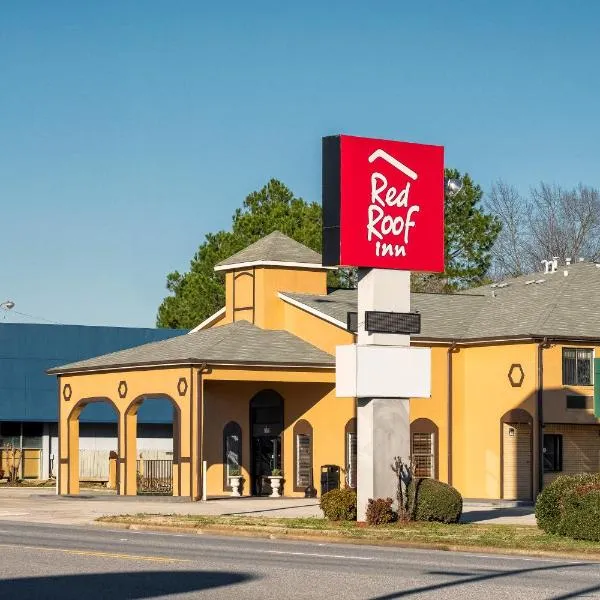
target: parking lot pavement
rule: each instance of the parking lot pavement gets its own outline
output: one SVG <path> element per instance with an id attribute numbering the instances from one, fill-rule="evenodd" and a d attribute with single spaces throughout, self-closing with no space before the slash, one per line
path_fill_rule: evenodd
<path id="1" fill-rule="evenodd" d="M 0 520 L 18 520 L 41 523 L 88 524 L 101 516 L 144 513 L 161 514 L 232 515 L 283 517 L 322 517 L 318 499 L 231 498 L 211 499 L 206 502 L 192 502 L 177 498 L 153 497 L 121 497 L 103 492 L 83 490 L 79 497 L 67 497 L 57 496 L 52 488 L 2 488 L 0 492 Z M 536 525 L 532 507 L 512 507 L 465 503 L 463 521 L 468 522 L 507 524 Z"/>

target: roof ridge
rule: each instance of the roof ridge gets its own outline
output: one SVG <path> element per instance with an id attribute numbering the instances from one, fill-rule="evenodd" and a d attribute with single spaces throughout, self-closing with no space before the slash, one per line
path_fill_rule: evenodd
<path id="1" fill-rule="evenodd" d="M 559 285 L 558 293 L 555 293 L 552 301 L 547 305 L 546 309 L 542 311 L 538 319 L 536 320 L 534 334 L 536 330 L 537 331 L 541 331 L 543 326 L 544 326 L 550 317 L 551 314 L 558 304 L 560 299 L 562 296 L 562 291 L 567 282 L 568 277 L 563 276 Z"/>

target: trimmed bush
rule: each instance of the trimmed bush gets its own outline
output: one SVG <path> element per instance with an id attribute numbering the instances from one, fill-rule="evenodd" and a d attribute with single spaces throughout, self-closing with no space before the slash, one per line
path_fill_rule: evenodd
<path id="1" fill-rule="evenodd" d="M 390 523 L 396 520 L 397 516 L 392 507 L 393 500 L 390 497 L 385 499 L 369 499 L 366 514 L 366 520 L 369 525 L 380 525 Z"/>
<path id="2" fill-rule="evenodd" d="M 343 489 L 335 489 L 328 492 L 321 496 L 320 507 L 326 518 L 332 521 L 352 521 L 357 519 L 357 499 L 355 490 L 347 488 Z"/>
<path id="3" fill-rule="evenodd" d="M 414 497 L 413 518 L 418 521 L 432 521 L 446 523 L 457 523 L 460 519 L 462 513 L 463 503 L 462 496 L 455 488 L 445 483 L 431 479 L 414 479 L 409 486 L 408 491 L 408 496 L 411 501 Z"/>
<path id="4" fill-rule="evenodd" d="M 594 473 L 583 473 L 576 475 L 563 475 L 558 477 L 544 488 L 538 496 L 536 501 L 535 514 L 538 526 L 547 533 L 569 535 L 569 534 L 562 533 L 563 529 L 561 525 L 565 511 L 565 502 L 570 493 L 577 488 L 584 488 L 591 486 L 600 485 L 600 474 Z"/>
<path id="5" fill-rule="evenodd" d="M 600 541 L 600 486 L 583 488 L 577 487 L 571 490 L 565 495 L 563 505 L 563 515 L 559 525 L 558 534 L 576 539 L 595 541 Z"/>

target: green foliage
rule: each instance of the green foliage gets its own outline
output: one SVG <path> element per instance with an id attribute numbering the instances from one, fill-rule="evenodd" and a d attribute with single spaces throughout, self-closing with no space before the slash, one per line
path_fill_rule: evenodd
<path id="1" fill-rule="evenodd" d="M 318 252 L 322 250 L 322 209 L 319 203 L 306 201 L 297 197 L 280 181 L 272 178 L 263 188 L 248 195 L 243 204 L 233 215 L 231 230 L 207 234 L 190 263 L 189 272 L 183 273 L 176 271 L 167 275 L 166 287 L 169 293 L 158 308 L 157 327 L 192 328 L 224 306 L 225 301 L 224 274 L 214 272 L 215 265 L 272 232 L 277 230 Z M 449 291 L 482 283 L 490 264 L 490 250 L 500 231 L 499 221 L 481 209 L 482 190 L 467 174 L 461 175 L 457 170 L 446 170 L 446 176 L 463 180 L 463 189 L 454 197 L 446 196 L 445 223 L 446 274 L 414 274 L 412 282 L 413 291 Z M 341 269 L 328 275 L 328 285 L 336 287 L 356 287 L 356 269 Z"/>
<path id="2" fill-rule="evenodd" d="M 591 537 L 576 537 L 582 534 L 582 529 L 576 524 L 578 519 L 587 524 L 589 518 L 583 514 L 584 509 L 588 510 L 598 498 L 597 492 L 600 487 L 600 473 L 583 473 L 575 475 L 563 475 L 558 477 L 543 489 L 536 501 L 535 513 L 538 526 L 547 533 L 565 535 L 579 539 L 596 539 Z M 590 531 L 590 535 L 596 535 L 593 527 Z M 596 515 L 600 510 L 600 504 L 595 510 Z M 585 497 L 589 495 L 589 500 Z"/>
<path id="3" fill-rule="evenodd" d="M 460 192 L 454 196 L 449 196 L 446 192 L 445 203 L 445 270 L 444 277 L 448 285 L 453 288 L 464 288 L 478 285 L 483 282 L 492 260 L 491 250 L 501 230 L 501 225 L 497 217 L 484 211 L 482 204 L 483 191 L 471 178 L 468 174 L 461 174 L 457 169 L 445 169 L 445 177 L 453 179 L 458 179 L 462 181 L 463 186 Z"/>
<path id="4" fill-rule="evenodd" d="M 596 486 L 589 488 L 574 488 L 567 493 L 564 498 L 564 504 L 563 517 L 561 521 L 558 534 L 580 540 L 600 541 L 600 485 L 596 484 Z"/>
<path id="5" fill-rule="evenodd" d="M 414 479 L 409 486 L 408 493 L 409 497 L 414 498 L 413 516 L 416 521 L 432 521 L 444 523 L 457 523 L 460 519 L 462 513 L 463 503 L 462 497 L 456 489 L 445 483 L 431 479 Z"/>
<path id="6" fill-rule="evenodd" d="M 368 502 L 366 514 L 366 520 L 369 525 L 379 525 L 391 523 L 396 520 L 397 516 L 392 507 L 393 500 L 390 498 L 383 499 L 369 499 Z"/>
<path id="7" fill-rule="evenodd" d="M 183 274 L 176 271 L 167 276 L 167 288 L 170 293 L 163 301 L 158 309 L 157 326 L 172 328 L 191 328 L 219 310 L 225 304 L 224 275 L 213 271 L 215 265 L 272 232 L 277 230 L 316 251 L 321 252 L 322 236 L 321 205 L 314 202 L 309 203 L 297 197 L 280 181 L 272 179 L 261 190 L 251 193 L 245 200 L 241 209 L 237 209 L 233 217 L 231 230 L 208 234 L 191 261 L 189 271 Z M 343 285 L 343 274 L 334 274 L 330 285 Z"/>
<path id="8" fill-rule="evenodd" d="M 356 492 L 348 487 L 341 489 L 335 489 L 325 493 L 321 498 L 320 507 L 327 519 L 331 521 L 355 521 L 357 516 L 357 501 Z"/>

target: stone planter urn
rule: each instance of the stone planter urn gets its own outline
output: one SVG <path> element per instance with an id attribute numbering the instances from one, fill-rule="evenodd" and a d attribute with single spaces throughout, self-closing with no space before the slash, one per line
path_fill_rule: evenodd
<path id="1" fill-rule="evenodd" d="M 231 490 L 230 495 L 233 497 L 240 497 L 241 495 L 239 490 L 241 482 L 241 475 L 231 475 L 228 477 Z"/>
<path id="2" fill-rule="evenodd" d="M 281 482 L 283 478 L 281 475 L 270 475 L 269 478 L 270 484 L 272 489 L 272 493 L 270 495 L 271 498 L 280 498 L 281 496 L 280 490 L 281 486 Z"/>

